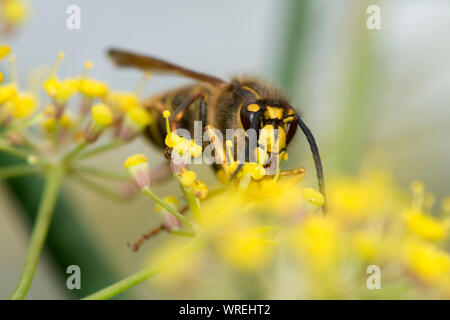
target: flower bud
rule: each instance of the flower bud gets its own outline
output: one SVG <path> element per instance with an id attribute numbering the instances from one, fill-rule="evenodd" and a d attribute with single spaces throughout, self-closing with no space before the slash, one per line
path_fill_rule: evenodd
<path id="1" fill-rule="evenodd" d="M 151 177 L 150 168 L 147 159 L 143 154 L 137 154 L 130 157 L 125 161 L 124 166 L 127 170 L 132 180 L 135 185 L 139 190 L 150 187 L 151 183 Z"/>
<path id="2" fill-rule="evenodd" d="M 8 84 L 0 86 L 0 104 L 2 104 L 6 102 L 10 99 L 16 96 L 18 91 L 17 88 L 17 86 L 13 84 Z"/>
<path id="3" fill-rule="evenodd" d="M 196 197 L 202 200 L 206 199 L 208 195 L 208 191 L 209 192 L 207 187 L 202 181 L 198 180 L 197 180 L 193 183 L 192 187 L 194 194 Z"/>
<path id="4" fill-rule="evenodd" d="M 135 138 L 145 127 L 151 123 L 151 117 L 147 110 L 143 108 L 139 107 L 133 107 L 127 111 L 124 121 L 122 123 L 119 134 L 120 138 L 125 141 L 129 141 Z"/>
<path id="5" fill-rule="evenodd" d="M 52 76 L 44 82 L 44 88 L 47 93 L 49 97 L 51 97 L 54 102 L 56 107 L 55 112 L 55 117 L 59 118 L 64 112 L 66 104 L 72 95 L 76 93 L 78 89 L 78 85 L 77 81 L 69 78 L 61 81 L 54 76 Z"/>
<path id="6" fill-rule="evenodd" d="M 108 91 L 108 87 L 105 83 L 95 79 L 91 78 L 83 78 L 79 80 L 79 90 L 86 98 L 91 99 L 98 98 L 102 98 L 106 96 Z"/>
<path id="7" fill-rule="evenodd" d="M 92 119 L 88 124 L 84 131 L 84 137 L 87 142 L 93 142 L 97 140 L 100 135 L 104 130 L 104 129 L 112 123 L 113 117 L 112 113 L 110 109 L 107 105 L 100 103 L 91 108 Z"/>
<path id="8" fill-rule="evenodd" d="M 167 231 L 178 230 L 181 228 L 181 222 L 174 216 L 170 213 L 168 212 L 164 212 L 163 215 L 163 220 L 162 224 Z"/>
<path id="9" fill-rule="evenodd" d="M 0 44 L 0 59 L 4 59 L 5 58 L 11 53 L 11 49 L 10 46 L 4 44 Z"/>
<path id="10" fill-rule="evenodd" d="M 304 188 L 302 191 L 303 196 L 308 203 L 318 206 L 322 206 L 325 202 L 325 199 L 323 195 L 318 191 L 312 188 Z"/>
<path id="11" fill-rule="evenodd" d="M 196 174 L 194 171 L 184 170 L 180 173 L 181 180 L 181 184 L 186 188 L 192 187 L 196 179 Z"/>
<path id="12" fill-rule="evenodd" d="M 159 205 L 156 206 L 156 211 L 163 214 L 163 221 L 162 223 L 164 227 L 167 231 L 178 230 L 181 226 L 181 222 L 175 217 L 174 216 Z M 172 196 L 165 196 L 163 200 L 175 208 L 178 206 L 178 199 Z"/>
<path id="13" fill-rule="evenodd" d="M 179 174 L 182 171 L 187 169 L 189 165 L 180 160 L 182 160 L 182 158 L 177 158 L 175 159 L 171 159 L 170 162 L 170 167 L 171 171 L 175 174 Z"/>

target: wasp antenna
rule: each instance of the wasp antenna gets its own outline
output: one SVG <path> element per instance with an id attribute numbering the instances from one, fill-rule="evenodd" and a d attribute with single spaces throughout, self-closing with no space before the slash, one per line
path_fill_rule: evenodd
<path id="1" fill-rule="evenodd" d="M 242 169 L 244 165 L 243 163 L 239 163 L 236 169 L 235 170 L 232 174 L 230 178 L 230 181 L 233 181 L 234 179 L 241 170 Z"/>
<path id="2" fill-rule="evenodd" d="M 318 148 L 314 137 L 312 133 L 305 123 L 301 119 L 298 115 L 297 119 L 300 127 L 306 137 L 309 144 L 313 157 L 315 165 L 317 178 L 318 180 L 319 190 L 325 198 L 325 201 L 322 207 L 323 212 L 326 213 L 327 211 L 327 204 L 324 179 L 323 170 L 322 164 Z"/>
<path id="3" fill-rule="evenodd" d="M 260 132 L 258 132 L 262 114 L 263 114 L 264 108 L 263 106 L 259 111 L 256 111 L 253 117 L 249 130 L 251 129 L 256 131 L 257 137 L 258 139 L 259 133 Z M 239 163 L 237 168 L 236 169 L 232 174 L 230 178 L 230 181 L 234 181 L 233 180 L 242 169 L 244 165 L 243 163 Z M 246 141 L 245 150 L 245 154 L 246 158 L 250 159 L 250 148 L 249 141 Z"/>

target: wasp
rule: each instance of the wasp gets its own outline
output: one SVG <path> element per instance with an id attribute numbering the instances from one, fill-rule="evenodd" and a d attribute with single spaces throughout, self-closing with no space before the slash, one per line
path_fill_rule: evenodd
<path id="1" fill-rule="evenodd" d="M 257 132 L 257 143 L 252 145 L 247 136 L 245 141 L 246 157 L 247 161 L 253 149 L 259 147 L 265 148 L 271 159 L 278 157 L 286 153 L 286 149 L 295 136 L 298 126 L 306 137 L 310 147 L 314 161 L 320 192 L 325 196 L 324 178 L 322 164 L 315 138 L 308 127 L 280 90 L 260 79 L 244 76 L 232 78 L 229 82 L 214 76 L 199 72 L 150 56 L 117 49 L 109 49 L 108 54 L 118 67 L 133 67 L 147 72 L 172 74 L 196 80 L 193 84 L 165 92 L 147 99 L 143 101 L 143 105 L 151 114 L 154 120 L 145 130 L 146 135 L 152 143 L 165 150 L 166 120 L 163 116 L 163 111 L 171 110 L 170 126 L 175 129 L 182 128 L 192 132 L 194 128 L 194 121 L 201 121 L 205 130 L 219 130 L 225 137 L 227 129 L 242 129 L 246 131 L 252 129 Z M 269 141 L 276 141 L 277 150 L 270 149 L 267 143 L 261 143 L 260 135 L 269 136 Z M 279 172 L 285 175 L 300 173 L 305 171 L 300 169 L 286 170 Z M 241 162 L 236 169 L 230 176 L 231 181 L 244 166 Z M 220 145 L 216 150 L 225 150 L 224 146 Z M 326 212 L 326 202 L 322 208 Z"/>

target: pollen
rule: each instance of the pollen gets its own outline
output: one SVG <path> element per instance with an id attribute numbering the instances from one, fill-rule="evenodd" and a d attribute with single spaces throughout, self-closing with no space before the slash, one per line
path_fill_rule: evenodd
<path id="1" fill-rule="evenodd" d="M 21 93 L 14 99 L 13 104 L 13 116 L 16 118 L 25 118 L 33 114 L 36 109 L 36 105 L 37 105 L 35 97 L 32 94 L 28 93 Z"/>
<path id="2" fill-rule="evenodd" d="M 255 180 L 259 180 L 263 178 L 265 176 L 266 172 L 263 166 L 259 164 L 255 163 L 245 163 L 243 167 L 242 171 L 245 175 L 249 175 L 250 176 Z"/>
<path id="3" fill-rule="evenodd" d="M 194 183 L 196 179 L 196 175 L 194 171 L 191 171 L 187 170 L 183 172 L 181 178 L 181 183 L 183 186 L 187 188 L 191 187 Z"/>
<path id="4" fill-rule="evenodd" d="M 92 107 L 91 110 L 93 120 L 98 124 L 105 127 L 105 126 L 109 126 L 112 122 L 113 120 L 113 116 L 111 110 L 107 105 L 101 103 Z"/>
<path id="5" fill-rule="evenodd" d="M 308 203 L 313 204 L 317 206 L 322 206 L 325 202 L 324 196 L 318 191 L 312 188 L 304 188 L 302 191 L 302 193 L 304 197 Z"/>
<path id="6" fill-rule="evenodd" d="M 7 57 L 11 52 L 11 48 L 7 45 L 0 45 L 0 59 L 3 59 Z"/>
<path id="7" fill-rule="evenodd" d="M 63 52 L 58 52 L 56 61 L 55 62 L 52 67 L 51 71 L 50 72 L 50 77 L 54 77 L 61 63 L 61 62 L 65 57 L 65 53 Z"/>
<path id="8" fill-rule="evenodd" d="M 124 164 L 124 167 L 128 169 L 129 168 L 136 165 L 147 162 L 147 157 L 141 154 L 136 154 L 127 158 Z"/>
<path id="9" fill-rule="evenodd" d="M 422 182 L 416 180 L 411 183 L 411 188 L 412 192 L 416 194 L 418 193 L 422 193 L 424 190 L 424 186 Z"/>
<path id="10" fill-rule="evenodd" d="M 163 117 L 167 119 L 168 118 L 170 117 L 171 113 L 170 111 L 166 110 L 163 112 Z"/>
<path id="11" fill-rule="evenodd" d="M 88 61 L 85 62 L 85 68 L 89 70 L 90 69 L 93 67 L 93 62 L 88 60 Z"/>
<path id="12" fill-rule="evenodd" d="M 78 83 L 74 80 L 69 78 L 62 81 L 58 80 L 54 75 L 44 82 L 44 88 L 48 95 L 54 99 L 57 103 L 62 104 L 66 103 L 72 95 L 76 93 L 78 89 Z"/>
<path id="13" fill-rule="evenodd" d="M 133 93 L 123 92 L 117 91 L 113 91 L 108 94 L 107 100 L 108 104 L 114 107 L 120 111 L 121 112 L 127 112 L 133 108 L 137 107 L 141 107 L 139 101 L 138 97 Z"/>
<path id="14" fill-rule="evenodd" d="M 6 85 L 0 86 L 0 104 L 1 104 L 9 100 L 17 94 L 17 89 L 16 85 L 12 84 L 8 84 Z"/>
<path id="15" fill-rule="evenodd" d="M 52 118 L 45 119 L 42 124 L 44 130 L 49 133 L 55 132 L 56 125 L 56 121 L 54 117 L 50 117 Z M 61 127 L 65 129 L 69 129 L 72 125 L 73 124 L 73 120 L 72 118 L 69 114 L 65 113 L 66 114 L 63 114 L 59 120 L 60 122 Z"/>
<path id="16" fill-rule="evenodd" d="M 131 120 L 139 126 L 144 127 L 150 124 L 152 119 L 151 118 L 150 114 L 144 109 L 139 107 L 135 107 L 130 109 L 127 113 Z"/>
<path id="17" fill-rule="evenodd" d="M 418 181 L 415 181 L 411 183 L 411 188 L 413 196 L 412 199 L 412 207 L 416 209 L 417 210 L 422 210 L 423 208 L 425 196 L 425 188 L 422 182 Z"/>
<path id="18" fill-rule="evenodd" d="M 108 87 L 104 82 L 91 78 L 81 78 L 80 81 L 80 85 L 79 89 L 82 94 L 89 98 L 102 98 L 106 96 L 108 91 Z"/>
<path id="19" fill-rule="evenodd" d="M 198 180 L 196 180 L 193 184 L 192 188 L 195 196 L 200 199 L 203 200 L 207 198 L 209 192 L 207 186 L 202 181 Z"/>
<path id="20" fill-rule="evenodd" d="M 0 12 L 0 18 L 6 22 L 12 25 L 19 25 L 23 23 L 27 19 L 29 15 L 29 8 L 27 3 L 23 1 L 19 0 L 10 0 L 8 1 L 2 1 L 2 9 Z"/>
<path id="21" fill-rule="evenodd" d="M 450 197 L 446 197 L 442 202 L 442 208 L 445 214 L 446 213 L 450 213 Z"/>
<path id="22" fill-rule="evenodd" d="M 434 241 L 439 241 L 445 238 L 447 229 L 444 221 L 439 221 L 433 217 L 422 212 L 414 209 L 409 209 L 405 214 L 405 218 L 409 231 L 418 236 L 422 238 Z"/>

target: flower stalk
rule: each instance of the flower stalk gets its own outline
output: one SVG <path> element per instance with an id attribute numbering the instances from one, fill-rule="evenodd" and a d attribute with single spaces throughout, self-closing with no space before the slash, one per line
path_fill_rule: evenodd
<path id="1" fill-rule="evenodd" d="M 44 191 L 42 196 L 36 221 L 33 230 L 28 250 L 24 270 L 17 286 L 11 298 L 13 300 L 23 300 L 25 297 L 31 285 L 42 250 L 47 236 L 53 213 L 53 210 L 58 196 L 63 176 L 63 169 L 58 165 L 54 165 L 48 173 Z"/>
<path id="2" fill-rule="evenodd" d="M 153 200 L 183 223 L 189 227 L 195 230 L 196 229 L 193 223 L 187 218 L 180 213 L 170 205 L 166 202 L 153 193 L 150 188 L 146 187 L 141 189 L 141 193 L 142 192 Z"/>
<path id="3" fill-rule="evenodd" d="M 162 269 L 160 265 L 156 267 L 151 267 L 143 270 L 110 286 L 103 289 L 95 293 L 84 298 L 83 300 L 107 300 L 135 286 L 147 280 L 158 273 Z"/>
<path id="4" fill-rule="evenodd" d="M 149 279 L 160 272 L 164 271 L 165 267 L 174 262 L 173 258 L 181 259 L 192 252 L 199 249 L 202 245 L 203 241 L 198 237 L 196 237 L 183 247 L 175 252 L 174 254 L 161 261 L 155 265 L 140 271 L 135 274 L 124 279 L 114 284 L 99 291 L 84 298 L 83 300 L 107 300 Z"/>
<path id="5" fill-rule="evenodd" d="M 0 178 L 1 180 L 5 179 L 12 178 L 29 174 L 34 173 L 38 171 L 39 167 L 26 165 L 11 165 L 13 166 L 1 167 L 0 170 Z"/>
<path id="6" fill-rule="evenodd" d="M 181 183 L 180 187 L 183 194 L 185 198 L 188 203 L 189 207 L 191 210 L 195 219 L 198 223 L 201 223 L 201 212 L 198 201 L 193 192 L 192 189 L 185 188 Z"/>

